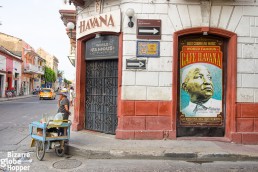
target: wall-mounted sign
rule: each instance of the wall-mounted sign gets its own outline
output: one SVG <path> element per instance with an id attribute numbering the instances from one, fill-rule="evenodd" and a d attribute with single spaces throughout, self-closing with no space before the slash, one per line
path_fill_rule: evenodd
<path id="1" fill-rule="evenodd" d="M 222 100 L 223 102 L 223 54 L 222 50 L 223 46 L 223 42 L 219 40 L 211 38 L 201 38 L 197 39 L 187 39 L 180 42 L 180 56 L 179 60 L 180 66 L 180 99 L 179 120 L 181 126 L 222 126 L 223 124 L 224 118 Z"/>
<path id="2" fill-rule="evenodd" d="M 146 69 L 146 60 L 144 59 L 127 59 L 126 62 L 126 69 Z"/>
<path id="3" fill-rule="evenodd" d="M 160 40 L 161 38 L 161 20 L 157 20 L 143 19 L 137 19 L 137 38 L 140 39 L 156 39 Z"/>
<path id="4" fill-rule="evenodd" d="M 160 55 L 160 42 L 156 41 L 137 41 L 137 52 L 136 56 L 139 57 L 159 57 Z"/>
<path id="5" fill-rule="evenodd" d="M 117 59 L 118 57 L 118 36 L 112 35 L 108 35 L 110 36 L 102 36 L 98 38 L 94 38 L 86 42 L 86 46 L 85 50 L 86 54 L 85 55 L 86 60 L 106 59 Z"/>
<path id="6" fill-rule="evenodd" d="M 79 19 L 79 20 L 77 23 L 79 24 L 78 29 L 77 36 L 76 38 L 78 39 L 86 35 L 88 35 L 95 32 L 101 32 L 103 31 L 108 32 L 112 32 L 119 33 L 121 29 L 121 14 L 120 10 L 115 10 L 117 11 L 114 11 L 97 15 L 86 18 Z"/>

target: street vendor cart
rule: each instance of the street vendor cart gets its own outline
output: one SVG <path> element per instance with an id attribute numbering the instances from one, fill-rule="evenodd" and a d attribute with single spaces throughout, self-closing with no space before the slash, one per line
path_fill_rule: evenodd
<path id="1" fill-rule="evenodd" d="M 37 159 L 41 161 L 44 157 L 45 153 L 45 151 L 51 149 L 55 149 L 55 153 L 59 156 L 63 156 L 65 152 L 65 144 L 67 144 L 70 138 L 70 131 L 71 121 L 69 120 L 50 120 L 47 122 L 41 122 L 35 121 L 29 124 L 29 131 L 32 138 L 32 142 L 31 146 L 36 146 L 36 155 Z"/>

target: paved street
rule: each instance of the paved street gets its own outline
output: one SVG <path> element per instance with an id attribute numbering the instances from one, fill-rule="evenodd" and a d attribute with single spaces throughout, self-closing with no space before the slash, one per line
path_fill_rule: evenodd
<path id="1" fill-rule="evenodd" d="M 215 162 L 205 162 L 207 163 L 193 162 L 176 161 L 168 160 L 139 160 L 125 159 L 121 160 L 117 159 L 106 160 L 86 159 L 78 156 L 64 157 L 61 158 L 56 156 L 53 152 L 50 152 L 45 155 L 44 161 L 39 161 L 35 158 L 35 154 L 31 154 L 33 159 L 32 163 L 25 163 L 21 166 L 29 166 L 29 171 L 38 172 L 60 172 L 64 171 L 73 172 L 258 172 L 258 166 L 257 162 L 250 162 L 246 161 L 238 162 L 223 162 L 219 161 Z M 0 167 L 0 172 L 2 172 L 1 169 Z"/>
<path id="2" fill-rule="evenodd" d="M 35 156 L 35 148 L 31 148 L 29 147 L 31 139 L 28 133 L 28 126 L 31 121 L 39 120 L 44 112 L 45 113 L 54 114 L 57 109 L 57 100 L 38 100 L 38 97 L 33 97 L 24 99 L 2 102 L 0 102 L 0 114 L 1 118 L 0 125 L 0 160 L 6 158 L 8 154 L 8 152 L 13 151 L 17 153 L 29 152 L 32 160 L 32 163 L 23 163 L 19 166 L 28 166 L 30 171 L 44 172 L 47 171 L 74 171 L 83 172 L 87 171 L 92 172 L 150 172 L 176 171 L 181 172 L 204 172 L 208 171 L 211 172 L 215 171 L 228 172 L 258 172 L 258 163 L 254 161 L 230 162 L 216 161 L 218 162 L 191 162 L 167 160 L 144 160 L 122 159 L 88 159 L 84 157 L 66 155 L 63 157 L 57 157 L 53 150 L 47 151 L 43 161 L 38 161 Z M 0 172 L 4 171 L 0 165 Z"/>
<path id="3" fill-rule="evenodd" d="M 42 114 L 46 113 L 53 114 L 57 111 L 57 100 L 40 100 L 35 95 L 34 97 L 16 100 L 10 101 L 0 102 L 0 115 L 1 119 L 0 124 L 0 133 L 1 137 L 0 142 L 0 151 L 16 150 L 20 150 L 27 149 L 25 140 L 27 141 L 30 139 L 27 139 L 29 135 L 28 128 L 29 123 L 32 121 L 40 120 L 42 115 Z"/>

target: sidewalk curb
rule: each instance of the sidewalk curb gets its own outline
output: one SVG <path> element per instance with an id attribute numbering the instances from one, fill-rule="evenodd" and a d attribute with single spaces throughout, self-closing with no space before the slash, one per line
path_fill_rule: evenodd
<path id="1" fill-rule="evenodd" d="M 85 157 L 88 159 L 144 159 L 148 160 L 152 159 L 163 160 L 173 160 L 194 161 L 198 162 L 217 161 L 258 161 L 258 156 L 245 155 L 241 154 L 231 154 L 224 152 L 226 153 L 220 152 L 222 153 L 209 153 L 205 154 L 196 152 L 178 153 L 174 152 L 169 153 L 165 153 L 164 151 L 157 152 L 152 151 L 146 152 L 145 150 L 141 151 L 134 151 L 127 150 L 129 151 L 121 150 L 95 150 L 80 148 L 74 145 L 68 145 L 66 151 L 67 154 L 80 156 Z"/>
<path id="2" fill-rule="evenodd" d="M 38 96 L 36 95 L 30 95 L 26 96 L 18 96 L 10 98 L 0 98 L 0 102 L 10 101 L 20 99 L 28 98 Z"/>

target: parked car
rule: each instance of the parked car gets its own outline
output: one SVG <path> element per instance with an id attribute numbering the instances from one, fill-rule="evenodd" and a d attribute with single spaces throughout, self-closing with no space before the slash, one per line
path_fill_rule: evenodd
<path id="1" fill-rule="evenodd" d="M 56 98 L 56 94 L 52 88 L 43 88 L 39 93 L 39 98 L 40 100 L 45 99 L 55 99 Z"/>

